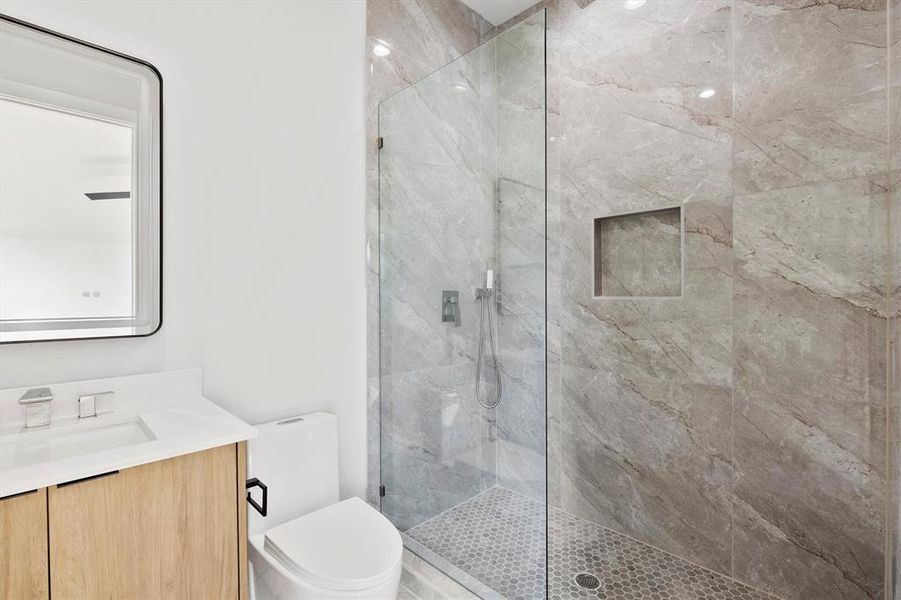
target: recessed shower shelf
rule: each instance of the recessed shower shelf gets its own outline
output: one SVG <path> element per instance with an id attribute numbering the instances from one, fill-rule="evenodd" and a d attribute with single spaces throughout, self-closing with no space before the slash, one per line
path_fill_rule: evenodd
<path id="1" fill-rule="evenodd" d="M 594 296 L 598 298 L 679 298 L 682 293 L 682 218 L 680 206 L 662 209 L 596 218 L 593 223 L 594 247 L 592 268 Z"/>

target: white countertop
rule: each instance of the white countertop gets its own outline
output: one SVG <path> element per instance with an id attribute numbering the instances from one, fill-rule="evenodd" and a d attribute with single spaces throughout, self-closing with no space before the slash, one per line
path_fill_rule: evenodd
<path id="1" fill-rule="evenodd" d="M 26 430 L 23 422 L 14 419 L 18 412 L 25 419 L 18 399 L 26 388 L 0 390 L 0 453 L 12 451 L 25 440 L 33 447 L 40 446 L 41 440 L 61 433 L 65 435 L 78 434 L 91 435 L 90 430 L 120 423 L 140 421 L 150 430 L 154 439 L 93 452 L 45 461 L 25 466 L 0 470 L 0 497 L 149 463 L 250 439 L 256 436 L 256 429 L 216 405 L 201 395 L 199 369 L 49 385 L 54 395 L 51 426 Z M 98 417 L 77 419 L 77 395 L 113 391 L 113 396 L 105 405 L 98 407 Z M 16 461 L 0 457 L 9 464 Z"/>

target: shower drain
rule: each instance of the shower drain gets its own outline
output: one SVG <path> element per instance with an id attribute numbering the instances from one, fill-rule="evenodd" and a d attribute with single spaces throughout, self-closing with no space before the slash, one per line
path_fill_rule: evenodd
<path id="1" fill-rule="evenodd" d="M 595 576 L 591 574 L 585 573 L 581 573 L 575 576 L 575 582 L 581 587 L 587 589 L 593 590 L 599 588 L 600 584 L 600 580 Z"/>

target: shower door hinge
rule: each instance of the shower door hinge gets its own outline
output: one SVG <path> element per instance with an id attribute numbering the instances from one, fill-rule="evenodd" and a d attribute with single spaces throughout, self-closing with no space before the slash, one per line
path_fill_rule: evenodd
<path id="1" fill-rule="evenodd" d="M 381 497 L 385 497 L 386 493 L 386 489 L 384 484 L 380 484 L 379 487 L 379 496 Z"/>
<path id="2" fill-rule="evenodd" d="M 378 137 L 377 142 L 377 147 L 378 149 L 382 149 L 384 145 L 384 141 L 383 137 Z"/>

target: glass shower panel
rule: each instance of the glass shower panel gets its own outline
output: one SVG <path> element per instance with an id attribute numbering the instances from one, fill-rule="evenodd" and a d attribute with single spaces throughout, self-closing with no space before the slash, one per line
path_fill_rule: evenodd
<path id="1" fill-rule="evenodd" d="M 536 598 L 545 596 L 546 451 L 545 176 L 545 19 L 543 10 L 381 103 L 379 111 L 380 157 L 380 365 L 382 510 L 402 532 L 409 548 L 480 595 Z"/>

